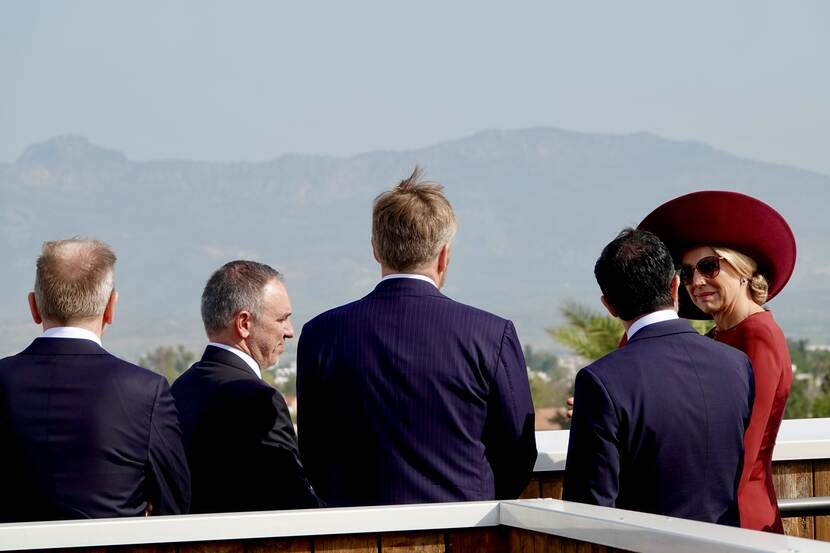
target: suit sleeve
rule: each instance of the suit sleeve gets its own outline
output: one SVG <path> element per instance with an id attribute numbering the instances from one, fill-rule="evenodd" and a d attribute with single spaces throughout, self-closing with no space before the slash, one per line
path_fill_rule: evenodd
<path id="1" fill-rule="evenodd" d="M 311 325 L 306 324 L 302 331 L 298 344 L 297 359 L 297 399 L 298 411 L 297 415 L 298 429 L 298 443 L 301 459 L 305 468 L 308 478 L 322 498 L 326 498 L 326 484 L 323 472 L 323 460 L 328 453 L 322 449 L 320 435 L 320 420 L 323 412 L 319 397 L 322 391 L 317 381 L 319 370 L 316 353 L 311 345 L 314 343 Z"/>
<path id="2" fill-rule="evenodd" d="M 299 457 L 296 436 L 287 406 L 281 394 L 274 388 L 271 406 L 275 413 L 273 426 L 259 444 L 263 454 L 259 457 L 263 462 L 263 470 L 274 476 L 265 480 L 273 490 L 267 494 L 277 501 L 271 508 L 291 509 L 314 508 L 323 506 L 309 483 Z"/>
<path id="3" fill-rule="evenodd" d="M 574 410 L 570 430 L 563 495 L 564 500 L 614 507 L 619 491 L 620 460 L 618 435 L 619 421 L 612 401 L 605 387 L 589 370 L 583 369 L 578 374 L 575 381 Z"/>
<path id="4" fill-rule="evenodd" d="M 749 479 L 752 471 L 756 464 L 776 399 L 776 394 L 783 375 L 781 366 L 777 358 L 772 337 L 768 332 L 763 329 L 752 334 L 747 341 L 745 354 L 750 358 L 754 380 L 754 398 L 750 421 L 744 437 L 745 454 L 741 482 L 741 488 Z"/>
<path id="5" fill-rule="evenodd" d="M 183 514 L 189 512 L 191 499 L 190 476 L 182 439 L 175 403 L 166 380 L 160 377 L 156 393 L 156 397 L 151 418 L 148 454 L 149 474 L 149 498 L 152 504 L 154 514 L 162 515 Z"/>
<path id="6" fill-rule="evenodd" d="M 527 368 L 519 340 L 512 322 L 508 321 L 505 326 L 491 389 L 487 428 L 485 436 L 486 453 L 494 473 L 496 499 L 514 499 L 520 495 L 530 480 L 537 456 L 535 437 L 535 416 L 527 374 Z"/>

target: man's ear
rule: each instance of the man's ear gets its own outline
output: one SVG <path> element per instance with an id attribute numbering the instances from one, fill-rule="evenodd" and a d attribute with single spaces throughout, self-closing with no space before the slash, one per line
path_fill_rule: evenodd
<path id="1" fill-rule="evenodd" d="M 373 237 L 370 241 L 371 243 L 373 256 L 375 260 L 379 263 L 381 263 L 381 261 L 378 255 L 376 246 Z"/>
<path id="2" fill-rule="evenodd" d="M 674 309 L 676 312 L 679 308 L 679 293 L 680 279 L 679 275 L 675 275 L 671 282 L 671 295 L 673 302 Z"/>
<path id="3" fill-rule="evenodd" d="M 449 243 L 448 243 L 443 246 L 439 252 L 437 263 L 437 270 L 439 274 L 446 272 L 451 258 L 451 247 Z"/>
<path id="4" fill-rule="evenodd" d="M 249 311 L 243 310 L 234 315 L 234 330 L 238 338 L 247 339 L 250 335 L 253 322 L 253 316 Z"/>
<path id="5" fill-rule="evenodd" d="M 613 307 L 608 301 L 604 295 L 600 297 L 601 301 L 601 302 L 606 309 L 612 317 L 619 318 L 619 316 L 617 312 Z"/>
<path id="6" fill-rule="evenodd" d="M 111 325 L 114 319 L 116 305 L 118 301 L 119 295 L 117 291 L 113 290 L 108 301 L 104 311 L 103 318 L 103 325 Z"/>
<path id="7" fill-rule="evenodd" d="M 42 324 L 43 320 L 39 312 L 36 302 L 36 298 L 34 292 L 30 292 L 28 295 L 28 302 L 31 315 L 34 323 L 38 325 Z"/>

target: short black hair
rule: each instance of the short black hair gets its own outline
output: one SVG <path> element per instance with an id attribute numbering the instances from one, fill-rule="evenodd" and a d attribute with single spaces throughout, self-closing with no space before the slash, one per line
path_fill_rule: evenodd
<path id="1" fill-rule="evenodd" d="M 646 314 L 669 307 L 673 307 L 674 302 L 671 293 L 671 282 L 676 273 L 674 262 L 666 245 L 655 235 L 648 231 L 629 228 L 625 228 L 603 250 L 595 265 L 594 273 L 603 295 L 622 320 L 629 321 Z"/>

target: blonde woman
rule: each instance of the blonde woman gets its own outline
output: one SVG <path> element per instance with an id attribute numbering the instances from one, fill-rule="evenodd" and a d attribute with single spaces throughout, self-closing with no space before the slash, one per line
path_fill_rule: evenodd
<path id="1" fill-rule="evenodd" d="M 667 245 L 678 263 L 682 286 L 679 309 L 680 316 L 693 319 L 713 319 L 716 325 L 709 334 L 713 338 L 745 352 L 752 362 L 755 380 L 755 396 L 750 424 L 744 438 L 744 463 L 738 486 L 738 502 L 742 528 L 784 533 L 772 479 L 771 463 L 772 455 L 792 381 L 792 366 L 785 337 L 764 304 L 782 290 L 792 273 L 797 255 L 793 233 L 782 216 L 763 202 L 742 194 L 720 191 L 706 191 L 685 195 L 663 204 L 646 217 L 638 227 L 656 233 Z"/>

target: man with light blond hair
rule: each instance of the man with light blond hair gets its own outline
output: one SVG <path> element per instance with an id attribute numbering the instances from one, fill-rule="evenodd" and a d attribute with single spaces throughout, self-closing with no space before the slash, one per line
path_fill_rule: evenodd
<path id="1" fill-rule="evenodd" d="M 528 483 L 535 461 L 534 414 L 523 353 L 511 321 L 454 301 L 441 293 L 451 258 L 451 243 L 457 227 L 455 214 L 440 185 L 421 181 L 419 169 L 374 201 L 371 244 L 383 278 L 365 298 L 321 314 L 303 327 L 298 347 L 298 427 L 300 451 L 309 479 L 320 497 L 330 506 L 439 502 L 516 498 Z"/>
<path id="2" fill-rule="evenodd" d="M 118 296 L 112 281 L 116 256 L 109 246 L 97 240 L 76 238 L 46 242 L 37 263 L 34 291 L 27 296 L 33 321 L 44 329 L 42 335 L 20 354 L 0 360 L 0 442 L 4 447 L 0 460 L 0 487 L 4 496 L 0 506 L 0 522 L 176 514 L 188 512 L 190 499 L 190 480 L 173 400 L 165 378 L 113 356 L 101 346 L 105 328 L 113 322 Z"/>

